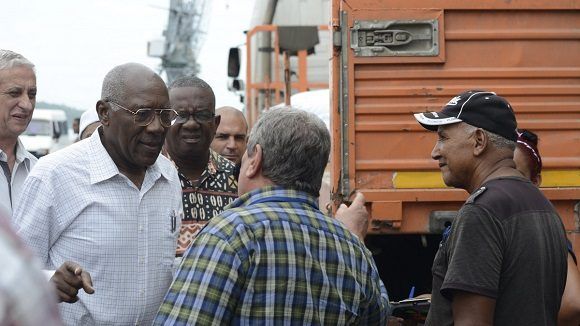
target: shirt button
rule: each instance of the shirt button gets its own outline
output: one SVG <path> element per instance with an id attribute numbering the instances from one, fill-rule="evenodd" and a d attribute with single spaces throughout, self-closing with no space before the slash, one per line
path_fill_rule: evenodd
<path id="1" fill-rule="evenodd" d="M 140 224 L 138 228 L 139 232 L 142 232 L 143 230 L 143 226 L 141 225 Z"/>

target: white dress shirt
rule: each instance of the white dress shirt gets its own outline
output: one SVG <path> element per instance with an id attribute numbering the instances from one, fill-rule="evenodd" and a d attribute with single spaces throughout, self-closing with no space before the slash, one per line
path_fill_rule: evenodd
<path id="1" fill-rule="evenodd" d="M 150 325 L 172 280 L 176 242 L 182 214 L 181 189 L 177 173 L 171 162 L 160 155 L 155 164 L 147 169 L 141 189 L 137 188 L 130 180 L 121 173 L 101 143 L 99 132 L 95 132 L 91 137 L 40 159 L 24 184 L 21 199 L 15 206 L 14 219 L 17 231 L 26 243 L 36 252 L 47 269 L 56 269 L 67 260 L 79 263 L 92 277 L 95 293 L 90 296 L 80 289 L 78 296 L 80 300 L 73 304 L 63 303 L 59 305 L 64 322 L 69 325 Z"/>
<path id="2" fill-rule="evenodd" d="M 56 294 L 46 281 L 40 272 L 39 264 L 33 255 L 21 242 L 12 229 L 9 217 L 0 211 L 0 261 L 3 265 L 0 269 L 0 325 L 39 326 L 58 326 L 62 325 L 58 312 L 56 301 Z"/>
<path id="3" fill-rule="evenodd" d="M 37 158 L 27 151 L 20 140 L 18 139 L 16 147 L 16 157 L 15 164 L 11 172 L 11 179 L 10 186 L 3 169 L 0 167 L 0 209 L 6 212 L 11 217 L 13 207 L 19 198 L 24 181 L 37 161 Z M 6 153 L 0 149 L 0 161 L 7 163 L 8 158 Z"/>

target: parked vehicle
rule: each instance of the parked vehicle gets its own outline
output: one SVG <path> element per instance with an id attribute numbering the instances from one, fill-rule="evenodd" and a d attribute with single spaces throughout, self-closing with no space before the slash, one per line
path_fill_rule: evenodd
<path id="1" fill-rule="evenodd" d="M 27 129 L 20 137 L 26 149 L 37 157 L 46 155 L 64 147 L 71 143 L 71 137 L 69 137 L 69 132 L 66 114 L 63 110 L 51 110 L 38 108 L 35 109 L 30 123 Z"/>

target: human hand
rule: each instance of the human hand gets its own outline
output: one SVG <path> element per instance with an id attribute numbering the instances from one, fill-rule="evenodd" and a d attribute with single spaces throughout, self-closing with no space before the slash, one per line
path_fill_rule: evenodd
<path id="1" fill-rule="evenodd" d="M 356 192 L 355 196 L 350 206 L 343 204 L 340 205 L 335 215 L 335 218 L 343 223 L 349 231 L 350 230 L 354 234 L 362 241 L 367 234 L 370 216 L 365 207 L 366 201 L 363 194 L 359 192 Z"/>
<path id="2" fill-rule="evenodd" d="M 82 288 L 87 294 L 93 294 L 94 292 L 92 281 L 90 274 L 82 269 L 82 267 L 76 263 L 67 261 L 60 266 L 56 271 L 54 275 L 49 281 L 55 285 L 57 292 L 59 302 L 64 302 L 73 303 L 78 301 L 78 290 Z"/>

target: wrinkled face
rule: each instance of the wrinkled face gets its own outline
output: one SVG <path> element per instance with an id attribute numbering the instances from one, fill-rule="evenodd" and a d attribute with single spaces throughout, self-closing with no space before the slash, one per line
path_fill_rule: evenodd
<path id="1" fill-rule="evenodd" d="M 116 148 L 116 164 L 131 168 L 146 168 L 154 164 L 162 148 L 168 128 L 162 127 L 158 114 L 148 126 L 137 126 L 134 122 L 134 116 L 128 112 L 115 106 L 110 102 L 105 102 L 109 107 L 109 125 L 106 129 L 107 137 L 111 139 Z M 130 79 L 132 85 L 128 85 L 123 101 L 119 104 L 134 112 L 143 108 L 164 109 L 169 108 L 169 99 L 166 86 L 160 78 L 152 78 L 148 74 Z"/>
<path id="2" fill-rule="evenodd" d="M 221 119 L 214 138 L 211 144 L 211 148 L 218 153 L 236 164 L 240 163 L 246 148 L 247 128 L 244 120 L 236 114 L 222 114 Z"/>
<path id="3" fill-rule="evenodd" d="M 438 161 L 439 165 L 444 181 L 447 186 L 464 189 L 468 189 L 471 178 L 473 150 L 471 138 L 474 134 L 466 134 L 461 123 L 457 123 L 451 125 L 439 126 L 438 131 L 438 139 L 432 151 L 431 155 L 433 159 Z"/>
<path id="4" fill-rule="evenodd" d="M 26 130 L 28 125 L 31 120 L 36 100 L 36 77 L 34 72 L 31 68 L 24 66 L 18 66 L 0 71 L 0 139 L 15 139 Z"/>
<path id="5" fill-rule="evenodd" d="M 215 134 L 216 128 L 219 123 L 219 118 L 215 117 L 206 122 L 197 121 L 193 116 L 189 116 L 187 121 L 183 123 L 176 123 L 170 127 L 166 142 L 168 152 L 171 157 L 178 157 L 186 160 L 201 156 L 208 152 L 212 141 Z M 215 113 L 215 105 L 211 90 L 197 87 L 180 87 L 171 89 L 169 92 L 171 107 L 181 115 L 188 113 L 193 114 L 197 112 L 202 113 Z"/>

